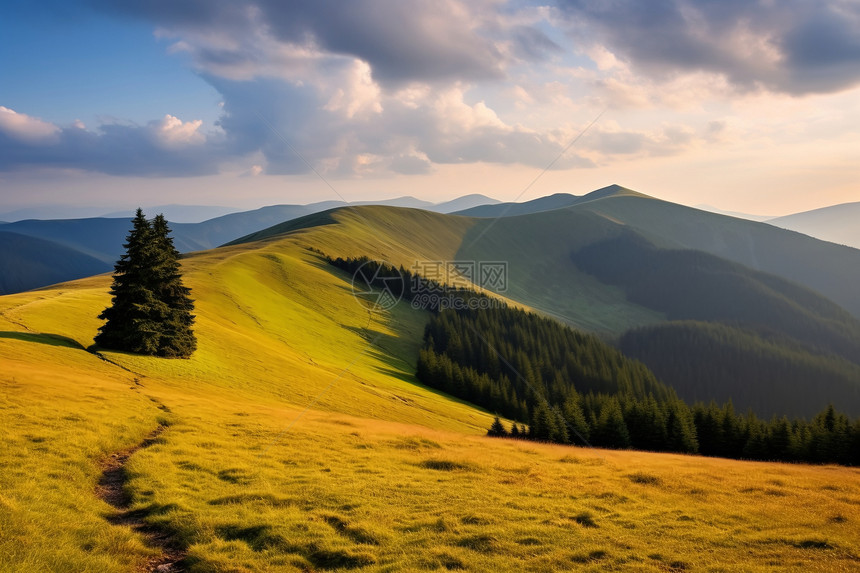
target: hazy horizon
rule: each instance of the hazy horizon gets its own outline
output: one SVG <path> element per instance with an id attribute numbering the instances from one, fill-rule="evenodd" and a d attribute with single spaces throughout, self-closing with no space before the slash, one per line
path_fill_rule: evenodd
<path id="1" fill-rule="evenodd" d="M 134 201 L 113 207 L 93 205 L 71 205 L 53 204 L 31 205 L 5 211 L 0 206 L 0 222 L 12 222 L 28 219 L 69 219 L 103 217 L 107 218 L 131 216 L 139 206 L 148 214 L 171 211 L 178 214 L 171 217 L 168 213 L 167 218 L 174 222 L 189 223 L 198 222 L 228 214 L 254 210 L 275 205 L 276 203 L 236 205 L 185 204 L 181 203 L 159 204 Z M 412 195 L 395 195 L 390 197 L 358 198 L 348 203 L 383 203 L 400 199 L 407 200 L 412 199 L 432 205 L 437 205 L 472 195 L 482 195 L 488 198 L 488 203 L 505 201 L 481 194 L 464 194 L 447 199 L 423 198 Z M 687 206 L 706 211 L 759 221 L 764 221 L 776 217 L 770 214 L 736 212 L 706 204 L 686 205 Z M 338 197 L 303 203 L 294 203 L 298 205 L 310 205 L 332 202 L 344 202 Z M 517 202 L 521 203 L 540 198 L 540 196 L 527 199 L 520 198 Z M 596 189 L 570 194 L 581 196 L 596 190 Z"/>

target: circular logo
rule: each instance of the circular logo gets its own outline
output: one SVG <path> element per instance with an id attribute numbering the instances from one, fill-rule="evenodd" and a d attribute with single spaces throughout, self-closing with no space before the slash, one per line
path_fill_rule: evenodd
<path id="1" fill-rule="evenodd" d="M 360 304 L 371 311 L 382 311 L 389 310 L 397 304 L 402 297 L 406 287 L 403 277 L 397 268 L 383 261 L 370 260 L 364 263 L 354 272 L 352 283 L 353 295 Z"/>

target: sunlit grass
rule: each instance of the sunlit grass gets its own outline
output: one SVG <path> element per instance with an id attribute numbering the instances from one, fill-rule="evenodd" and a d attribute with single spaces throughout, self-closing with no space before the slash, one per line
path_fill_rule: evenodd
<path id="1" fill-rule="evenodd" d="M 199 351 L 189 360 L 167 360 L 104 352 L 107 362 L 87 350 L 100 322 L 95 317 L 108 302 L 109 277 L 97 277 L 39 291 L 0 298 L 0 410 L 5 439 L 0 446 L 0 571 L 135 571 L 154 553 L 132 529 L 107 522 L 115 510 L 95 496 L 101 458 L 137 443 L 160 423 L 170 424 L 155 444 L 133 454 L 128 465 L 132 510 L 186 546 L 191 571 L 426 570 L 533 571 L 580 569 L 702 570 L 847 569 L 859 566 L 860 489 L 857 469 L 753 463 L 647 453 L 597 451 L 484 438 L 490 415 L 417 385 L 412 374 L 426 315 L 399 304 L 390 314 L 371 315 L 353 299 L 348 278 L 303 247 L 311 242 L 335 256 L 382 255 L 399 265 L 416 256 L 453 256 L 457 241 L 441 234 L 430 247 L 416 242 L 374 251 L 372 236 L 356 235 L 349 244 L 336 228 L 323 228 L 284 239 L 204 253 L 186 261 L 187 281 L 197 301 Z"/>

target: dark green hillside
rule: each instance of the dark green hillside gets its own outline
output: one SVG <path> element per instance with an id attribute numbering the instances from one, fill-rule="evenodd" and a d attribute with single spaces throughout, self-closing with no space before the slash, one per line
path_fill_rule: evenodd
<path id="1" fill-rule="evenodd" d="M 623 448 L 629 446 L 695 453 L 697 447 L 691 415 L 679 401 L 674 391 L 662 383 L 642 364 L 626 357 L 616 349 L 594 336 L 577 332 L 556 321 L 517 309 L 489 308 L 480 310 L 442 311 L 435 316 L 425 330 L 425 348 L 420 351 L 417 374 L 422 383 L 482 406 L 501 415 L 529 424 L 528 437 L 532 439 Z M 654 423 L 628 424 L 623 417 L 622 405 L 628 407 L 638 404 Z M 672 412 L 678 424 L 668 424 L 662 414 Z M 663 438 L 654 439 L 655 432 Z"/>
<path id="2" fill-rule="evenodd" d="M 631 301 L 663 313 L 671 320 L 719 321 L 761 327 L 789 336 L 815 351 L 838 354 L 851 361 L 860 363 L 860 323 L 837 305 L 815 293 L 778 277 L 759 272 L 700 251 L 659 249 L 636 233 L 626 232 L 619 236 L 589 245 L 573 253 L 572 259 L 579 268 L 594 275 L 603 282 L 623 288 Z"/>
<path id="3" fill-rule="evenodd" d="M 838 245 L 762 223 L 744 220 L 707 212 L 639 195 L 626 194 L 607 197 L 574 205 L 570 210 L 590 212 L 617 222 L 647 237 L 661 247 L 700 250 L 744 265 L 754 269 L 777 275 L 817 291 L 838 304 L 856 317 L 860 315 L 860 250 Z"/>
<path id="4" fill-rule="evenodd" d="M 761 416 L 784 415 L 810 417 L 832 403 L 851 416 L 860 416 L 860 366 L 841 358 L 811 353 L 796 343 L 773 334 L 769 336 L 749 329 L 711 323 L 683 321 L 632 330 L 621 337 L 620 348 L 625 354 L 643 361 L 665 382 L 669 384 L 688 402 L 716 400 L 720 403 L 731 399 L 740 412 L 751 409 Z"/>
<path id="5" fill-rule="evenodd" d="M 444 311 L 427 327 L 425 338 L 428 342 L 427 349 L 437 354 L 446 354 L 456 362 L 470 365 L 479 374 L 486 374 L 492 379 L 506 378 L 516 396 L 511 400 L 521 400 L 535 393 L 553 403 L 564 403 L 574 390 L 581 393 L 625 394 L 640 400 L 652 395 L 662 402 L 674 398 L 674 392 L 663 384 L 641 363 L 627 359 L 621 352 L 592 335 L 577 332 L 552 319 L 542 317 L 516 309 L 501 308 L 492 310 Z M 473 401 L 479 401 L 467 389 L 441 388 Z"/>
<path id="6" fill-rule="evenodd" d="M 555 195 L 555 205 L 548 197 L 519 204 L 503 204 L 478 207 L 457 213 L 475 217 L 510 217 L 531 213 L 543 216 L 555 212 L 547 209 L 570 213 L 591 213 L 644 235 L 661 247 L 701 250 L 752 268 L 777 275 L 810 288 L 826 296 L 856 316 L 860 318 L 860 293 L 855 285 L 860 284 L 860 250 L 834 244 L 770 225 L 704 211 L 656 199 L 617 185 L 613 185 L 579 197 L 572 195 Z"/>
<path id="7" fill-rule="evenodd" d="M 508 263 L 508 289 L 505 295 L 575 327 L 609 337 L 616 336 L 630 328 L 665 321 L 664 315 L 628 299 L 621 288 L 610 286 L 576 267 L 570 259 L 570 252 L 618 235 L 625 229 L 616 223 L 591 213 L 560 209 L 533 214 L 495 219 L 473 219 L 475 223 L 464 236 L 456 256 L 457 260 L 502 260 Z"/>
<path id="8" fill-rule="evenodd" d="M 110 271 L 111 265 L 80 252 L 54 242 L 0 230 L 0 295 L 17 292 Z"/>

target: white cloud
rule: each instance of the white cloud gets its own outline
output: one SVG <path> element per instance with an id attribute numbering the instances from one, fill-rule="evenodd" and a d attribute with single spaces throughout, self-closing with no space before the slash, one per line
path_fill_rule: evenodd
<path id="1" fill-rule="evenodd" d="M 344 75 L 344 79 L 323 108 L 329 111 L 342 113 L 351 120 L 357 116 L 367 116 L 381 113 L 383 109 L 380 99 L 381 95 L 380 87 L 373 80 L 370 66 L 365 62 L 355 59 Z"/>
<path id="2" fill-rule="evenodd" d="M 53 124 L 31 116 L 0 106 L 0 131 L 19 141 L 29 144 L 36 144 L 40 145 L 56 143 L 59 139 L 60 128 Z"/>
<path id="3" fill-rule="evenodd" d="M 484 101 L 480 101 L 471 106 L 464 101 L 465 89 L 461 86 L 454 86 L 436 95 L 430 105 L 440 131 L 444 133 L 467 133 L 478 128 L 491 127 L 505 130 L 510 129 L 499 118 L 495 111 L 489 108 Z"/>
<path id="4" fill-rule="evenodd" d="M 168 148 L 172 148 L 193 145 L 199 145 L 205 142 L 206 138 L 199 130 L 202 125 L 202 120 L 196 120 L 184 122 L 178 118 L 167 113 L 162 120 L 150 124 L 154 132 L 159 143 Z"/>

